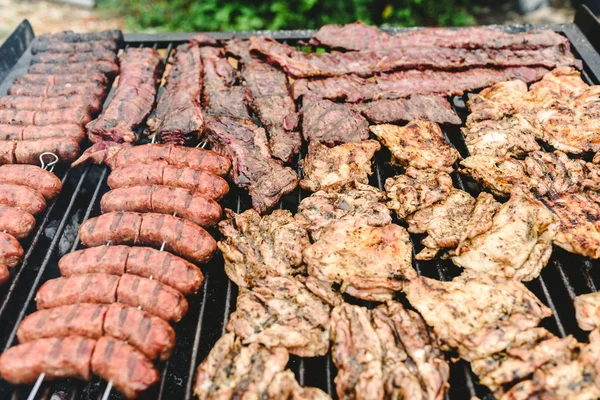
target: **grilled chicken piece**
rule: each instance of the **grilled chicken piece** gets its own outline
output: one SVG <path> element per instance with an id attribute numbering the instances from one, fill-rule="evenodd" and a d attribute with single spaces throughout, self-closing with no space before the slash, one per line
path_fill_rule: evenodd
<path id="1" fill-rule="evenodd" d="M 509 347 L 522 332 L 537 326 L 542 319 L 551 315 L 551 311 L 520 282 L 514 280 L 494 279 L 486 274 L 464 274 L 447 283 L 424 277 L 407 282 L 404 290 L 410 303 L 420 314 L 433 331 L 443 350 L 456 349 L 461 358 L 471 361 L 492 355 Z"/>
<path id="2" fill-rule="evenodd" d="M 416 313 L 406 309 L 398 302 L 389 301 L 371 311 L 372 324 L 381 344 L 382 351 L 383 373 L 386 398 L 401 399 L 443 399 L 448 389 L 449 366 L 423 319 Z"/>
<path id="3" fill-rule="evenodd" d="M 597 201 L 597 194 L 591 192 L 587 193 L 566 193 L 554 199 L 540 198 L 543 203 L 555 216 L 559 223 L 556 233 L 552 240 L 554 244 L 570 252 L 596 259 L 600 257 L 600 205 Z"/>
<path id="4" fill-rule="evenodd" d="M 392 155 L 392 163 L 406 167 L 414 167 L 420 169 L 430 168 L 449 173 L 453 171 L 453 165 L 460 156 L 458 152 L 447 140 L 439 125 L 433 122 L 416 120 L 403 127 L 388 124 L 371 126 L 370 129 L 384 145 L 389 148 Z"/>
<path id="5" fill-rule="evenodd" d="M 528 91 L 527 84 L 519 80 L 510 80 L 497 83 L 483 90 L 478 94 L 473 96 L 467 103 L 470 113 L 467 118 L 467 127 L 478 121 L 491 120 L 498 121 L 507 116 L 513 115 L 519 111 L 529 109 L 528 105 L 535 106 L 535 102 L 528 102 L 525 98 Z"/>
<path id="6" fill-rule="evenodd" d="M 290 400 L 329 400 L 332 398 L 321 390 L 317 388 L 300 386 L 295 377 L 293 372 L 289 370 L 285 370 L 276 374 L 268 387 L 268 399 L 271 400 L 285 399 Z"/>
<path id="7" fill-rule="evenodd" d="M 499 157 L 483 155 L 473 155 L 462 160 L 460 164 L 463 168 L 458 171 L 461 173 L 470 176 L 482 186 L 489 189 L 494 194 L 501 197 L 507 197 L 515 186 L 521 185 L 527 188 L 531 187 L 530 179 L 526 173 L 524 163 L 511 157 Z"/>
<path id="8" fill-rule="evenodd" d="M 600 291 L 588 294 L 580 295 L 575 298 L 574 302 L 577 320 L 578 324 L 581 329 L 589 331 L 600 327 Z"/>
<path id="9" fill-rule="evenodd" d="M 329 349 L 329 330 L 330 306 L 308 290 L 301 282 L 291 277 L 268 277 L 262 283 L 249 290 L 242 289 L 238 296 L 236 310 L 231 316 L 227 325 L 227 330 L 234 333 L 241 339 L 243 344 L 259 343 L 270 348 L 281 346 L 286 348 L 290 353 L 303 357 L 312 357 L 325 355 Z"/>
<path id="10" fill-rule="evenodd" d="M 470 270 L 511 279 L 527 281 L 532 280 L 540 274 L 542 268 L 548 263 L 552 250 L 551 241 L 554 236 L 556 227 L 556 219 L 539 201 L 523 193 L 514 192 L 509 201 L 502 205 L 493 218 L 491 227 L 472 236 L 458 248 L 452 260 L 457 266 Z"/>
<path id="11" fill-rule="evenodd" d="M 406 280 L 414 279 L 418 273 L 412 268 L 412 245 L 408 234 L 404 228 L 393 224 L 381 227 L 373 227 L 351 220 L 334 221 L 322 234 L 320 240 L 304 250 L 303 254 L 309 275 L 326 282 L 341 284 L 340 291 L 364 300 L 383 301 L 392 298 L 394 292 L 402 289 Z"/>
<path id="12" fill-rule="evenodd" d="M 590 87 L 581 79 L 581 73 L 574 68 L 566 67 L 559 67 L 546 74 L 539 82 L 533 83 L 527 96 L 530 100 L 543 103 L 548 101 L 552 102 L 555 98 L 562 99 L 568 99 L 574 96 L 577 96 Z"/>
<path id="13" fill-rule="evenodd" d="M 389 178 L 385 181 L 385 190 L 389 201 L 386 206 L 397 213 L 398 218 L 403 219 L 419 210 L 430 206 L 447 198 L 453 188 L 452 178 L 447 173 L 429 169 L 419 170 L 411 167 L 406 170 L 405 174 Z"/>
<path id="14" fill-rule="evenodd" d="M 330 191 L 338 191 L 346 187 L 350 187 L 356 182 L 364 184 L 368 184 L 368 177 L 372 175 L 371 160 L 376 152 L 380 149 L 380 144 L 372 139 L 356 143 L 347 143 L 330 148 L 318 142 L 311 143 L 306 157 L 302 162 L 304 177 L 299 183 L 302 188 L 314 192 L 321 190 Z"/>
<path id="15" fill-rule="evenodd" d="M 447 198 L 431 206 L 418 211 L 406 219 L 408 226 L 408 231 L 412 233 L 427 233 L 428 236 L 423 239 L 421 243 L 426 247 L 415 256 L 417 260 L 432 260 L 441 249 L 455 249 L 461 246 L 464 241 L 488 229 L 491 225 L 492 216 L 500 206 L 489 193 L 482 192 L 476 200 L 466 192 L 452 188 Z"/>
<path id="16" fill-rule="evenodd" d="M 355 189 L 349 189 L 343 192 L 331 192 L 319 191 L 302 200 L 298 207 L 298 212 L 295 216 L 296 221 L 306 228 L 314 241 L 318 240 L 322 231 L 328 227 L 334 220 L 359 220 L 370 226 L 384 226 L 391 223 L 390 212 L 383 202 L 385 201 L 385 194 L 376 188 L 368 185 L 357 183 Z"/>
<path id="17" fill-rule="evenodd" d="M 248 210 L 240 214 L 235 214 L 230 210 L 226 210 L 228 219 L 221 222 L 218 227 L 225 238 L 218 243 L 218 248 L 222 251 L 225 262 L 225 270 L 229 278 L 240 287 L 250 287 L 256 284 L 266 277 L 295 275 L 305 271 L 302 262 L 302 251 L 310 245 L 307 231 L 296 221 L 288 210 L 275 210 L 270 215 L 260 216 L 255 210 Z"/>
<path id="18" fill-rule="evenodd" d="M 201 400 L 241 398 L 246 399 L 260 399 L 267 396 L 268 387 L 276 375 L 284 370 L 289 358 L 287 351 L 281 347 L 277 347 L 270 350 L 258 343 L 254 343 L 247 346 L 243 346 L 240 339 L 235 338 L 234 333 L 228 333 L 219 339 L 207 357 L 200 365 L 197 370 L 196 381 L 193 393 Z"/>
<path id="19" fill-rule="evenodd" d="M 384 399 L 384 384 L 382 366 L 382 350 L 380 341 L 376 332 L 372 326 L 370 320 L 369 309 L 345 303 L 332 310 L 331 319 L 332 359 L 338 370 L 335 380 L 337 396 L 342 400 L 349 399 L 380 400 Z"/>

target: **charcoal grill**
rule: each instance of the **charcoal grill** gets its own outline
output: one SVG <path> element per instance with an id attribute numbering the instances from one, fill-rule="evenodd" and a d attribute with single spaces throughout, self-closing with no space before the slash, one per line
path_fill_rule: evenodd
<path id="1" fill-rule="evenodd" d="M 23 264 L 15 269 L 10 280 L 0 291 L 0 352 L 14 345 L 16 328 L 23 317 L 35 310 L 34 297 L 37 289 L 45 281 L 59 276 L 57 262 L 65 253 L 81 248 L 77 232 L 82 221 L 100 214 L 99 203 L 101 196 L 108 190 L 106 179 L 109 172 L 108 167 L 93 165 L 70 169 L 66 166 L 58 166 L 55 171 L 62 180 L 65 189 L 38 220 L 38 226 L 31 237 L 23 243 L 26 253 Z M 149 399 L 193 399 L 194 371 L 223 333 L 228 316 L 235 306 L 237 288 L 227 278 L 223 270 L 223 259 L 218 253 L 213 260 L 202 268 L 206 276 L 204 288 L 189 299 L 190 307 L 187 316 L 176 326 L 177 344 L 171 358 L 160 365 L 161 383 L 144 396 Z M 558 336 L 573 334 L 578 340 L 587 341 L 587 334 L 577 327 L 572 302 L 575 295 L 597 291 L 600 287 L 600 262 L 571 254 L 555 247 L 550 262 L 539 277 L 526 285 L 553 311 L 554 316 L 543 321 L 542 325 Z M 23 21 L 0 49 L 0 96 L 4 95 L 12 82 L 29 63 L 31 54 L 28 48 L 34 36 L 30 23 Z M 573 53 L 584 62 L 583 79 L 590 84 L 600 84 L 600 56 L 581 31 L 589 32 L 598 27 L 565 24 L 534 27 L 549 28 L 564 35 L 571 41 Z M 304 359 L 292 356 L 289 365 L 301 384 L 320 387 L 335 398 L 335 368 L 328 356 Z M 44 399 L 100 399 L 108 383 L 95 377 L 90 383 L 70 379 L 43 383 L 36 397 Z M 452 365 L 448 399 L 468 399 L 474 396 L 492 398 L 486 388 L 479 386 L 467 363 L 461 362 Z M 125 35 L 125 47 L 152 47 L 164 51 L 165 61 L 176 46 L 188 40 L 193 35 L 185 32 L 159 35 L 135 34 Z M 233 35 L 244 38 L 254 35 L 263 35 L 297 46 L 312 36 L 311 30 L 214 33 L 216 39 L 230 39 Z M 461 272 L 448 260 L 433 260 L 425 262 L 414 261 L 419 274 L 447 281 Z M 398 174 L 397 170 L 389 164 L 390 156 L 384 148 L 377 156 L 371 184 L 382 189 L 386 178 Z M 232 187 L 231 193 L 222 202 L 223 206 L 241 213 L 252 205 L 247 194 Z M 0 399 L 26 399 L 32 386 L 15 387 L 0 379 Z M 457 127 L 444 128 L 448 138 L 464 158 L 467 152 L 461 132 Z M 296 212 L 299 201 L 310 194 L 300 189 L 283 198 L 280 207 Z M 452 176 L 455 186 L 476 196 L 480 190 L 475 182 L 454 172 Z M 468 112 L 464 103 L 472 93 L 451 99 L 453 106 L 464 121 Z M 535 26 L 496 26 L 506 32 L 526 31 Z M 580 9 L 577 20 L 587 23 L 598 23 L 594 18 L 580 17 L 586 10 Z M 421 250 L 420 237 L 413 237 L 416 251 Z M 122 398 L 114 390 L 110 398 Z M 407 29 L 390 29 L 389 32 L 399 32 Z"/>

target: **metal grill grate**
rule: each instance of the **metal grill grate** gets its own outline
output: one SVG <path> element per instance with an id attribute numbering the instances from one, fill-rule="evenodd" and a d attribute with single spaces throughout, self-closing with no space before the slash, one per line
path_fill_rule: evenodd
<path id="1" fill-rule="evenodd" d="M 0 351 L 16 344 L 16 328 L 23 317 L 35 309 L 34 296 L 41 283 L 59 276 L 57 261 L 65 254 L 80 247 L 77 231 L 82 221 L 100 214 L 99 203 L 101 196 L 107 191 L 106 178 L 109 172 L 107 166 L 88 166 L 69 170 L 65 165 L 56 170 L 64 185 L 62 193 L 47 209 L 31 239 L 24 243 L 27 250 L 23 264 L 16 269 L 9 284 L 0 289 Z M 202 267 L 205 277 L 205 284 L 202 290 L 189 298 L 189 310 L 187 316 L 176 326 L 177 344 L 171 358 L 159 366 L 162 378 L 160 385 L 147 394 L 146 398 L 171 399 L 192 399 L 194 372 L 200 361 L 204 359 L 216 341 L 223 333 L 228 316 L 235 306 L 237 287 L 228 280 L 223 270 L 223 259 L 218 253 L 213 260 Z M 573 334 L 578 340 L 586 340 L 587 334 L 579 329 L 575 322 L 572 300 L 575 295 L 595 291 L 600 285 L 600 261 L 594 261 L 554 248 L 552 258 L 540 277 L 526 285 L 552 310 L 555 316 L 544 321 L 543 326 L 559 336 Z M 329 356 L 304 359 L 292 356 L 289 365 L 301 384 L 320 387 L 334 397 L 335 387 L 333 382 L 336 372 Z M 73 380 L 45 382 L 39 392 L 38 399 L 100 399 L 107 383 L 96 378 L 89 383 Z M 571 41 L 575 55 L 585 61 L 584 79 L 591 84 L 600 82 L 600 58 L 575 25 L 560 25 L 548 27 L 566 35 Z M 484 397 L 489 393 L 486 388 L 479 386 L 467 363 L 459 362 L 451 366 L 451 388 L 447 399 L 468 399 L 474 396 Z M 164 60 L 168 59 L 174 47 L 186 41 L 191 34 L 169 34 L 165 35 L 125 35 L 126 46 L 146 46 L 164 50 Z M 449 260 L 436 259 L 431 261 L 415 261 L 414 266 L 420 274 L 447 281 L 461 272 Z M 382 189 L 386 178 L 398 174 L 397 170 L 389 164 L 390 156 L 385 148 L 377 156 L 370 184 Z M 247 37 L 252 34 L 269 36 L 297 46 L 300 40 L 306 40 L 312 35 L 310 31 L 236 33 L 237 37 Z M 233 187 L 230 193 L 222 202 L 223 207 L 240 212 L 250 208 L 250 200 L 247 194 Z M 0 380 L 0 399 L 26 399 L 31 387 L 13 387 Z M 12 72 L 0 85 L 0 95 L 4 94 L 12 81 L 29 63 L 30 53 L 25 52 Z M 299 189 L 283 198 L 280 207 L 296 212 L 299 201 L 311 193 Z M 481 190 L 472 180 L 453 172 L 454 186 L 476 196 Z M 466 157 L 466 149 L 462 135 L 457 127 L 443 129 L 450 142 Z M 464 121 L 467 115 L 466 96 L 452 98 L 452 105 Z M 507 31 L 521 31 L 531 27 L 513 26 L 498 27 Z M 415 252 L 421 250 L 420 238 L 414 235 Z M 217 33 L 216 38 L 227 39 L 233 36 L 229 33 Z M 110 398 L 121 398 L 114 391 Z M 108 100 L 112 97 L 114 89 L 109 93 Z M 306 153 L 304 148 L 299 159 Z M 212 234 L 219 235 L 215 229 Z"/>

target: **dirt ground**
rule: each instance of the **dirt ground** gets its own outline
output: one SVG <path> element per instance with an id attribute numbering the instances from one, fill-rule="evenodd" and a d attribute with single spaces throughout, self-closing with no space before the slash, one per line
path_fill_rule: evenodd
<path id="1" fill-rule="evenodd" d="M 0 0 L 0 43 L 25 17 L 31 22 L 36 35 L 49 32 L 54 32 L 69 29 L 77 31 L 89 31 L 112 28 L 124 29 L 124 22 L 122 18 L 110 17 L 93 9 L 85 8 L 48 1 L 22 0 Z M 525 17 L 510 9 L 504 10 L 505 7 L 494 7 L 482 10 L 479 20 L 481 24 L 521 23 L 561 23 L 573 21 L 574 11 L 568 8 L 547 8 L 535 11 Z"/>

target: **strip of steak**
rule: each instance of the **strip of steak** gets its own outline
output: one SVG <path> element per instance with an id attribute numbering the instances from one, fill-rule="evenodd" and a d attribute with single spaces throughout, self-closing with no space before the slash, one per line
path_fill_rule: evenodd
<path id="1" fill-rule="evenodd" d="M 98 340 L 91 360 L 91 368 L 94 373 L 107 381 L 112 382 L 114 387 L 126 397 L 130 399 L 137 398 L 139 394 L 158 382 L 160 378 L 158 373 L 151 361 L 132 346 L 123 341 L 104 336 Z"/>
<path id="2" fill-rule="evenodd" d="M 84 75 L 84 74 L 65 75 L 57 74 L 32 74 L 26 73 L 16 78 L 15 83 L 25 85 L 45 85 L 62 86 L 74 83 L 95 82 L 104 85 L 108 85 L 108 80 L 106 76 L 99 72 Z"/>
<path id="3" fill-rule="evenodd" d="M 508 68 L 471 68 L 465 71 L 409 70 L 380 75 L 367 79 L 352 75 L 313 80 L 301 79 L 295 81 L 292 87 L 292 93 L 295 99 L 305 95 L 314 98 L 324 98 L 334 100 L 341 100 L 353 103 L 371 100 L 404 98 L 416 94 L 435 94 L 447 96 L 456 95 L 461 95 L 465 92 L 483 88 L 498 82 L 515 79 L 530 83 L 539 80 L 549 71 L 545 68 L 512 67 Z"/>
<path id="4" fill-rule="evenodd" d="M 307 142 L 318 142 L 330 145 L 334 145 L 351 142 L 359 142 L 369 138 L 369 125 L 366 119 L 346 105 L 335 103 L 329 100 L 324 99 L 313 101 L 308 100 L 303 102 L 302 116 L 302 135 Z"/>
<path id="5" fill-rule="evenodd" d="M 62 74 L 60 73 L 69 74 L 90 74 L 100 72 L 106 75 L 109 79 L 114 77 L 119 74 L 119 65 L 115 62 L 100 60 L 89 63 L 82 62 L 67 64 L 65 65 L 49 63 L 42 63 L 32 64 L 27 71 L 31 74 Z"/>
<path id="6" fill-rule="evenodd" d="M 202 65 L 199 47 L 188 42 L 177 47 L 172 67 L 169 72 L 164 91 L 159 100 L 154 113 L 148 120 L 148 126 L 162 143 L 172 143 L 182 145 L 196 143 L 201 137 L 204 125 L 203 119 L 200 107 L 200 99 L 202 92 Z"/>
<path id="7" fill-rule="evenodd" d="M 201 270 L 196 266 L 166 251 L 161 251 L 147 247 L 133 247 L 119 245 L 115 246 L 101 246 L 84 249 L 68 253 L 60 259 L 58 264 L 61 274 L 66 277 L 74 275 L 98 272 L 115 275 L 122 275 L 126 272 L 131 274 L 154 279 L 179 291 L 185 295 L 190 295 L 200 289 L 204 279 Z"/>
<path id="8" fill-rule="evenodd" d="M 0 376 L 12 384 L 31 384 L 35 382 L 41 373 L 45 373 L 45 379 L 52 380 L 63 378 L 76 378 L 86 380 L 91 378 L 90 364 L 96 343 L 94 340 L 79 336 L 71 336 L 63 338 L 45 338 L 17 345 L 4 352 L 0 358 Z"/>
<path id="9" fill-rule="evenodd" d="M 359 76 L 368 77 L 378 73 L 402 69 L 418 69 L 431 68 L 448 70 L 481 67 L 520 67 L 524 66 L 553 68 L 561 66 L 575 66 L 580 70 L 582 66 L 581 60 L 576 60 L 570 52 L 557 47 L 543 48 L 532 50 L 482 49 L 461 49 L 422 47 L 402 47 L 376 51 L 367 51 L 340 53 L 308 54 L 269 38 L 250 37 L 251 50 L 260 52 L 270 61 L 280 66 L 288 73 L 297 78 L 354 74 Z"/>
<path id="10" fill-rule="evenodd" d="M 450 104 L 445 98 L 440 96 L 422 95 L 417 94 L 404 99 L 390 100 L 378 100 L 366 103 L 354 104 L 353 109 L 361 114 L 372 123 L 380 124 L 406 122 L 414 120 L 425 120 L 435 122 L 440 124 L 461 125 L 461 119 L 452 108 Z"/>
<path id="11" fill-rule="evenodd" d="M 52 40 L 34 40 L 31 47 L 32 54 L 35 54 L 43 52 L 65 54 L 97 52 L 100 51 L 107 51 L 116 52 L 118 48 L 118 44 L 112 41 L 73 42 L 64 42 Z"/>
<path id="12" fill-rule="evenodd" d="M 136 142 L 138 138 L 137 129 L 145 120 L 153 108 L 157 92 L 157 88 L 164 66 L 160 54 L 152 48 L 130 48 L 120 55 L 119 62 L 121 69 L 119 84 L 111 101 L 98 118 L 91 122 L 86 127 L 91 140 L 96 141 L 100 139 L 117 142 Z"/>
<path id="13" fill-rule="evenodd" d="M 420 47 L 480 48 L 486 48 L 520 50 L 526 50 L 557 46 L 569 48 L 569 42 L 565 37 L 551 30 L 545 29 L 537 29 L 511 34 L 496 29 L 484 27 L 470 27 L 458 29 L 430 28 L 398 33 L 391 35 L 378 29 L 360 22 L 345 25 L 325 25 L 310 39 L 310 44 L 332 48 L 358 51 L 363 50 L 379 50 L 397 47 L 415 46 Z"/>
<path id="14" fill-rule="evenodd" d="M 107 180 L 108 186 L 112 189 L 143 185 L 162 185 L 190 190 L 203 195 L 216 201 L 221 200 L 229 191 L 229 186 L 226 180 L 209 172 L 188 167 L 172 166 L 163 161 L 158 161 L 145 164 L 135 164 L 114 169 L 109 176 Z"/>
<path id="15" fill-rule="evenodd" d="M 298 153 L 301 145 L 300 135 L 297 131 L 298 119 L 294 102 L 290 95 L 287 77 L 284 72 L 257 58 L 250 56 L 249 41 L 237 39 L 227 40 L 226 51 L 241 59 L 242 65 L 242 77 L 244 81 L 244 85 L 249 91 L 251 95 L 250 105 L 254 110 L 262 124 L 265 128 L 269 137 L 269 144 L 272 156 L 285 162 L 290 162 L 293 156 Z"/>
<path id="16" fill-rule="evenodd" d="M 233 164 L 232 179 L 237 186 L 248 190 L 252 199 L 253 208 L 261 213 L 267 212 L 277 204 L 282 196 L 294 190 L 297 185 L 298 178 L 295 172 L 272 158 L 268 146 L 265 130 L 257 126 L 252 120 L 245 105 L 247 92 L 244 88 L 228 86 L 232 82 L 233 70 L 216 48 L 201 47 L 204 70 L 205 90 L 203 96 L 203 104 L 206 108 L 206 122 L 207 138 L 216 152 L 229 156 Z"/>
<path id="17" fill-rule="evenodd" d="M 106 85 L 95 82 L 77 82 L 59 86 L 59 85 L 46 84 L 42 85 L 24 84 L 13 84 L 7 94 L 12 95 L 38 97 L 54 97 L 76 95 L 84 95 L 103 100 L 106 93 Z"/>
<path id="18" fill-rule="evenodd" d="M 72 95 L 68 95 L 56 97 L 40 97 L 17 95 L 10 95 L 0 98 L 0 108 L 5 108 L 21 110 L 29 110 L 48 111 L 62 109 L 77 106 L 83 106 L 91 113 L 96 113 L 101 109 L 103 98 L 87 94 L 81 95 L 77 93 Z"/>
<path id="19" fill-rule="evenodd" d="M 98 51 L 94 52 L 81 52 L 68 54 L 62 53 L 41 52 L 32 56 L 31 63 L 34 64 L 40 63 L 57 64 L 63 65 L 75 63 L 93 63 L 101 60 L 111 62 L 117 62 L 117 57 L 116 53 L 108 50 L 103 52 Z"/>

